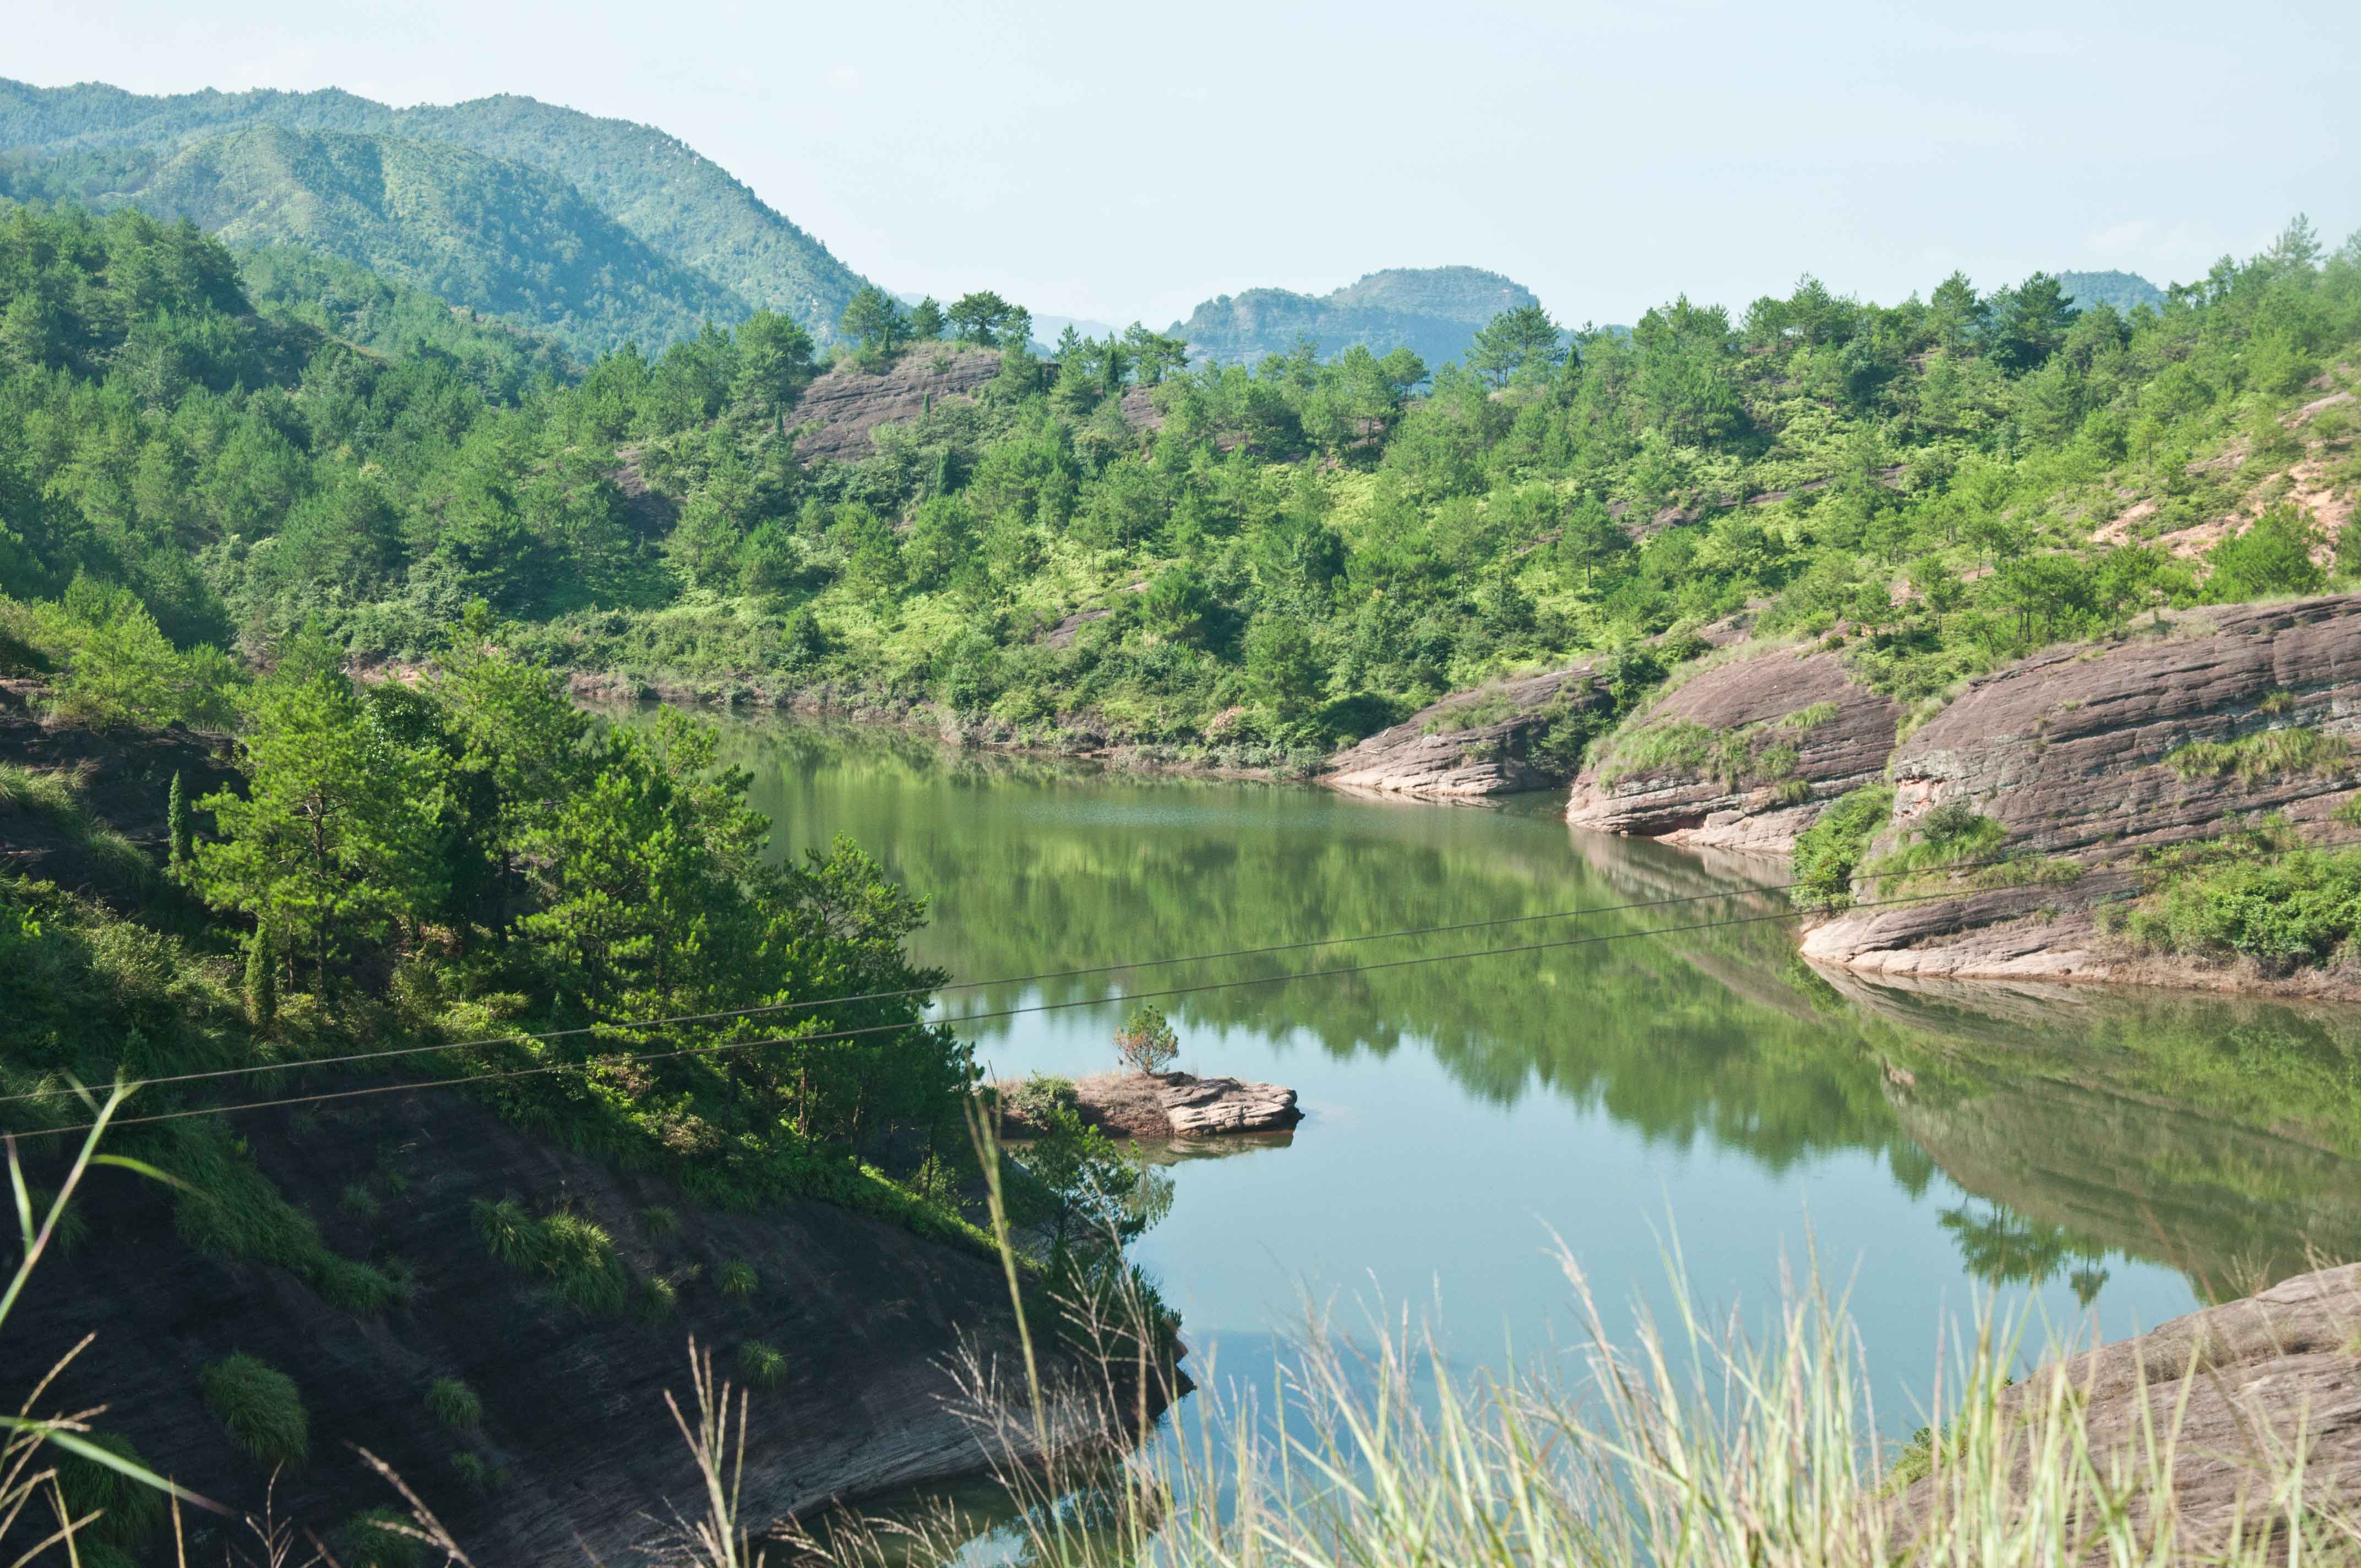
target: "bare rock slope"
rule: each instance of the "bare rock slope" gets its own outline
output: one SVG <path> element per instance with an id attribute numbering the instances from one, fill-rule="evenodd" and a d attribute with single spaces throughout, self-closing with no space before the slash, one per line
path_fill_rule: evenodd
<path id="1" fill-rule="evenodd" d="M 1565 816 L 1576 826 L 1697 846 L 1772 853 L 1785 852 L 1828 802 L 1880 776 L 1894 740 L 1899 705 L 1853 681 L 1840 656 L 1775 649 L 1705 670 L 1658 701 L 1587 765 L 1575 782 Z"/>
<path id="2" fill-rule="evenodd" d="M 2286 977 L 2260 975 L 2251 962 L 2219 966 L 2136 954 L 2101 930 L 2095 909 L 2137 891 L 2126 851 L 2215 836 L 2238 818 L 2276 811 L 2321 838 L 2361 784 L 2353 741 L 2361 736 L 2361 596 L 2184 612 L 2112 644 L 2046 652 L 1981 680 L 1895 751 L 1890 771 L 1897 794 L 1892 819 L 1872 852 L 1905 843 L 1937 807 L 1955 807 L 2000 825 L 2000 853 L 2047 858 L 2063 875 L 1929 903 L 1849 911 L 1820 923 L 1803 940 L 1806 959 L 1869 973 L 1961 979 L 2037 978 L 2130 981 L 2361 999 L 2361 982 L 2334 965 Z"/>
<path id="3" fill-rule="evenodd" d="M 2036 655 L 1980 681 L 1895 750 L 1892 765 L 1899 825 L 1939 805 L 1959 802 L 2005 825 L 2010 845 L 2049 854 L 2156 845 L 2213 834 L 2232 813 L 2285 809 L 2299 819 L 2324 817 L 2345 799 L 2360 775 L 2349 765 L 2280 769 L 2174 767 L 2167 760 L 2191 744 L 2233 742 L 2264 730 L 2306 729 L 2345 740 L 2361 734 L 2361 594 L 2278 604 L 2232 607 L 2182 613 L 2113 645 L 2063 649 Z"/>

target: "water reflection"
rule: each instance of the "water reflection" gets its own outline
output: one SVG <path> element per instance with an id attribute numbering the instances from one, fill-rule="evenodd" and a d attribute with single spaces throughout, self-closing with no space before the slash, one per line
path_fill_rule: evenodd
<path id="1" fill-rule="evenodd" d="M 727 736 L 785 854 L 847 833 L 934 904 L 918 957 L 977 985 L 944 998 L 996 1074 L 1104 1072 L 1126 994 L 1312 970 L 1390 965 L 1167 998 L 1189 1068 L 1295 1085 L 1310 1117 L 1291 1136 L 1148 1148 L 1138 1254 L 1180 1312 L 1197 1371 L 1267 1390 L 1305 1302 L 1432 1310 L 1455 1363 L 1497 1367 L 1568 1342 L 1573 1305 L 1550 1245 L 1561 1237 L 1605 1303 L 1634 1299 L 1664 1312 L 1665 1251 L 1675 1246 L 1705 1303 L 1769 1303 L 1808 1255 L 1847 1296 L 1874 1369 L 1881 1416 L 1899 1434 L 1919 1423 L 1938 1322 L 1990 1289 L 2067 1329 L 2121 1335 L 2322 1260 L 2361 1257 L 2361 1012 L 2036 985 L 1903 984 L 1813 970 L 1797 959 L 1779 894 L 1784 867 L 1570 832 L 1550 801 L 1481 812 L 1345 799 L 1301 787 L 1125 776 L 1037 760 L 949 751 L 910 736 L 744 720 Z M 1518 922 L 1432 936 L 1162 966 L 1168 956 L 1466 922 Z M 1566 945 L 1414 964 L 1398 961 L 1547 942 Z M 1133 969 L 1028 981 L 1048 971 L 1119 961 Z"/>
<path id="2" fill-rule="evenodd" d="M 2207 1296 L 2301 1267 L 2309 1256 L 2361 1256 L 2361 1028 L 2352 1012 L 2058 987 L 1901 985 L 1814 971 L 1795 958 L 1778 894 L 1749 891 L 1784 868 L 1570 832 L 1549 809 L 1472 812 L 1359 801 L 1290 786 L 1121 776 L 1039 760 L 945 751 L 922 739 L 801 724 L 732 724 L 730 744 L 785 848 L 849 833 L 935 905 L 921 955 L 964 981 L 1375 930 L 1589 912 L 1443 935 L 977 988 L 946 999 L 951 1018 L 1201 984 L 1552 942 L 1569 946 L 1196 992 L 1166 1003 L 1209 1071 L 1287 1070 L 1326 1085 L 1302 1141 L 1321 1141 L 1324 1117 L 1369 1114 L 1373 1078 L 1407 1049 L 1442 1071 L 1451 1097 L 1397 1126 L 1402 1153 L 1469 1168 L 1435 1175 L 1472 1204 L 1518 1201 L 1467 1134 L 1496 1115 L 1518 1122 L 1537 1095 L 1635 1144 L 1641 1165 L 1714 1152 L 1773 1180 L 1866 1160 L 1952 1251 L 1960 1276 L 1993 1284 L 2057 1284 L 2084 1307 L 2103 1295 L 2113 1258 L 2162 1266 Z M 1102 1070 L 1107 1014 L 1086 1007 L 971 1024 L 999 1069 Z M 1264 1183 L 1299 1182 L 1284 1161 L 1254 1162 Z M 1312 1072 L 1306 1047 L 1343 1071 Z"/>

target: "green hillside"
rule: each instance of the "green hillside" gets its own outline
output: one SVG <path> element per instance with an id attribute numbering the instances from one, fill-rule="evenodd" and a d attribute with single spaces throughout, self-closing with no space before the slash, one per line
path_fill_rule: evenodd
<path id="1" fill-rule="evenodd" d="M 21 162 L 0 179 L 0 192 L 77 200 L 100 210 L 133 203 L 157 216 L 187 218 L 240 248 L 267 244 L 296 246 L 345 259 L 463 306 L 549 331 L 579 351 L 595 353 L 633 339 L 656 345 L 693 335 L 706 320 L 737 321 L 753 308 L 705 275 L 660 253 L 550 173 L 442 144 L 370 134 L 302 131 L 265 126 L 233 131 L 163 156 L 147 149 L 84 149 L 49 162 Z"/>
<path id="2" fill-rule="evenodd" d="M 0 79 L 0 148 L 49 152 L 145 148 L 171 151 L 235 128 L 267 125 L 442 142 L 556 175 L 638 239 L 675 264 L 697 270 L 733 297 L 792 316 L 825 343 L 862 279 L 719 166 L 654 127 L 507 94 L 454 105 L 398 109 L 337 90 L 143 96 L 95 82 L 49 90 Z"/>
<path id="3" fill-rule="evenodd" d="M 1312 339 L 1323 357 L 1332 357 L 1356 345 L 1380 355 L 1408 345 L 1431 366 L 1461 360 L 1477 331 L 1500 313 L 1538 304 L 1532 292 L 1497 272 L 1455 267 L 1384 269 L 1321 297 L 1266 287 L 1205 302 L 1170 332 L 1189 341 L 1193 356 L 1203 362 L 1253 364 L 1266 356 L 1289 354 L 1301 337 Z"/>

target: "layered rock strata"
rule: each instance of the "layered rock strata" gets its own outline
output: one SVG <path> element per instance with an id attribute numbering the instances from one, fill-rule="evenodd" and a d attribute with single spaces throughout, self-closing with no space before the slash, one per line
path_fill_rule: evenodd
<path id="1" fill-rule="evenodd" d="M 1979 681 L 1894 751 L 1897 828 L 1940 805 L 1958 802 L 2004 825 L 2010 848 L 2050 854 L 2111 851 L 2212 836 L 2236 815 L 2281 809 L 2299 821 L 2324 818 L 2351 795 L 2361 772 L 2348 756 L 2272 771 L 2225 762 L 2217 768 L 2169 761 L 2192 744 L 2236 742 L 2267 730 L 2306 730 L 2344 741 L 2361 735 L 2361 594 L 2179 613 L 2108 645 L 2064 648 L 2035 655 Z"/>

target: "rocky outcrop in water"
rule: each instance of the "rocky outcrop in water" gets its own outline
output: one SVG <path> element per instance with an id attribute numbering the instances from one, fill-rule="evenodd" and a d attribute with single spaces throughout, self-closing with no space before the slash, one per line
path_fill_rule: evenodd
<path id="1" fill-rule="evenodd" d="M 1302 1120 L 1296 1091 L 1290 1088 L 1228 1078 L 1192 1079 L 1176 1073 L 1159 1096 L 1171 1135 L 1183 1138 L 1235 1134 L 1288 1131 Z"/>
<path id="2" fill-rule="evenodd" d="M 2346 1508 L 2361 1491 L 2361 1360 L 2354 1353 L 2361 1332 L 2361 1266 L 2348 1265 L 2290 1277 L 2248 1298 L 2176 1319 L 2147 1333 L 2074 1357 L 2058 1368 L 2074 1392 L 2100 1473 L 2119 1464 L 2129 1477 L 2145 1475 L 2153 1442 L 2173 1432 L 2170 1471 L 2177 1519 L 2171 1562 L 2218 1561 L 2241 1531 L 2247 1541 L 2284 1530 L 2284 1508 L 2272 1492 L 2298 1451 L 2303 1453 L 2306 1499 Z M 1938 1503 L 1945 1481 L 1939 1471 L 1913 1484 L 1901 1497 L 1901 1532 L 1906 1539 Z M 2047 1368 L 2021 1380 L 2000 1395 L 2001 1416 L 2056 1395 Z M 2145 1532 L 2153 1520 L 2148 1498 L 2135 1494 L 2128 1502 L 2134 1526 Z M 2059 1561 L 2079 1561 L 2095 1541 L 2060 1541 Z M 2026 1476 L 2030 1455 L 2019 1456 L 2017 1475 Z"/>
<path id="3" fill-rule="evenodd" d="M 1163 1073 L 1124 1072 L 1089 1076 L 1071 1081 L 1070 1103 L 1083 1123 L 1118 1135 L 1147 1139 L 1195 1138 L 1225 1135 L 1289 1132 L 1303 1119 L 1294 1089 L 1226 1077 L 1202 1077 L 1179 1071 Z M 1004 1125 L 1011 1135 L 1028 1138 L 1043 1129 L 1031 1112 L 1030 1084 L 1014 1080 L 997 1084 Z"/>
<path id="4" fill-rule="evenodd" d="M 1653 704 L 1584 767 L 1574 784 L 1565 817 L 1577 827 L 1715 848 L 1784 854 L 1829 800 L 1881 777 L 1900 716 L 1899 704 L 1854 682 L 1839 654 L 1774 649 L 1706 669 Z"/>
<path id="5" fill-rule="evenodd" d="M 1594 664 L 1584 663 L 1476 691 L 1454 694 L 1330 758 L 1322 782 L 1353 793 L 1394 794 L 1436 800 L 1474 799 L 1543 787 L 1565 775 L 1532 756 L 1533 742 L 1548 727 L 1605 706 L 1609 699 L 1593 685 Z"/>

